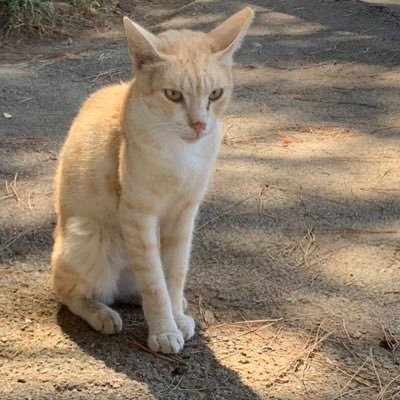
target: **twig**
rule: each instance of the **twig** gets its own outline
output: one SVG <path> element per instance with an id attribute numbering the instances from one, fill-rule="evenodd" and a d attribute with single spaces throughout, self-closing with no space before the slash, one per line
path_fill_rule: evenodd
<path id="1" fill-rule="evenodd" d="M 358 374 L 369 360 L 369 357 L 367 357 L 360 367 L 357 370 L 351 377 L 348 381 L 340 391 L 339 394 L 332 400 L 335 400 L 341 397 L 342 397 L 343 393 L 344 393 L 344 389 L 346 389 L 351 383 Z"/>
<path id="2" fill-rule="evenodd" d="M 242 334 L 236 336 L 235 338 L 240 337 L 246 335 L 250 333 L 254 333 L 259 337 L 264 340 L 267 338 L 264 336 L 259 332 L 257 332 L 265 327 L 275 324 L 273 323 L 272 323 L 259 327 L 252 329 L 249 323 L 247 321 L 246 325 L 248 329 L 248 331 Z M 246 319 L 240 311 L 240 314 L 243 320 L 246 321 Z"/>
<path id="3" fill-rule="evenodd" d="M 351 373 L 340 367 L 334 363 L 325 355 L 324 357 L 328 362 L 329 366 L 331 366 L 337 370 L 344 375 L 348 376 L 349 377 L 353 377 L 353 380 L 365 386 L 370 388 L 375 387 L 367 382 L 371 379 L 358 374 L 357 376 L 353 376 L 355 375 L 351 370 Z M 327 365 L 324 361 L 316 359 L 315 361 L 322 364 Z"/>
<path id="4" fill-rule="evenodd" d="M 6 191 L 7 195 L 13 195 L 17 201 L 17 204 L 22 204 L 23 208 L 27 208 L 27 207 L 23 201 L 21 199 L 16 189 L 18 176 L 18 172 L 17 171 L 12 182 L 10 183 L 9 184 L 7 180 L 5 183 L 6 187 Z"/>
<path id="5" fill-rule="evenodd" d="M 313 232 L 314 228 L 308 230 L 307 234 L 303 240 L 307 238 L 309 238 L 310 239 L 305 249 L 303 247 L 301 241 L 299 245 L 300 248 L 303 252 L 303 261 L 299 266 L 305 265 L 307 269 L 311 266 L 309 265 L 308 261 L 308 257 L 311 247 L 314 245 L 315 241 L 315 236 Z"/>
<path id="6" fill-rule="evenodd" d="M 310 347 L 309 344 L 312 336 L 309 336 L 305 345 L 303 349 L 292 358 L 288 365 L 276 373 L 272 379 L 268 384 L 270 386 L 278 379 L 286 374 L 301 361 L 305 355 L 305 359 L 304 362 L 306 362 L 312 353 L 317 347 L 320 344 L 324 341 L 335 332 L 327 332 L 323 337 L 319 337 L 319 333 L 321 328 L 321 324 L 318 328 L 314 342 Z"/>
<path id="7" fill-rule="evenodd" d="M 37 232 L 51 230 L 51 228 L 42 228 L 36 229 L 38 228 L 32 228 L 34 229 L 29 229 L 21 232 L 7 241 L 1 248 L 0 246 L 0 252 L 4 251 L 5 250 L 11 246 L 11 245 L 17 241 L 22 237 L 33 232 Z"/>
<path id="8" fill-rule="evenodd" d="M 278 331 L 266 345 L 267 348 L 271 346 L 271 345 L 277 338 L 280 334 L 283 329 L 283 327 L 280 327 L 278 330 Z"/>
<path id="9" fill-rule="evenodd" d="M 352 343 L 352 340 L 348 332 L 346 327 L 345 318 L 343 318 L 342 321 L 343 328 L 346 335 L 350 343 Z"/>
<path id="10" fill-rule="evenodd" d="M 384 396 L 387 390 L 396 380 L 400 378 L 400 375 L 397 375 L 389 381 L 378 395 L 376 398 L 376 400 L 383 400 L 384 398 Z"/>
<path id="11" fill-rule="evenodd" d="M 217 325 L 210 326 L 209 329 L 215 329 L 223 327 L 246 324 L 251 323 L 260 323 L 277 322 L 282 321 L 282 318 L 278 318 L 280 319 L 269 319 L 251 320 L 239 321 L 230 323 L 226 323 Z"/>
<path id="12" fill-rule="evenodd" d="M 201 225 L 196 228 L 195 232 L 197 232 L 212 222 L 221 218 L 228 214 L 230 210 L 243 203 L 252 198 L 255 195 L 250 195 L 252 196 L 248 196 L 236 202 L 225 210 L 224 212 L 210 219 Z"/>
<path id="13" fill-rule="evenodd" d="M 370 356 L 374 372 L 379 384 L 380 392 L 381 393 L 383 389 L 381 379 L 377 371 L 374 360 L 373 356 L 372 347 L 370 347 Z"/>
<path id="14" fill-rule="evenodd" d="M 8 194 L 4 196 L 0 197 L 0 201 L 3 200 L 10 198 L 15 196 L 13 193 L 12 194 Z"/>

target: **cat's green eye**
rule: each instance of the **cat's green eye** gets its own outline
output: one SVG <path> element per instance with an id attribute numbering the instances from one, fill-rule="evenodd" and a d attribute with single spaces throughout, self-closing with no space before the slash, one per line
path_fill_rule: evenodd
<path id="1" fill-rule="evenodd" d="M 222 95 L 223 93 L 223 89 L 221 88 L 219 89 L 217 89 L 213 90 L 209 96 L 209 100 L 211 101 L 215 101 L 219 99 Z"/>
<path id="2" fill-rule="evenodd" d="M 180 92 L 176 90 L 172 89 L 163 89 L 163 92 L 167 99 L 173 102 L 174 102 L 178 103 L 183 101 L 183 94 Z"/>

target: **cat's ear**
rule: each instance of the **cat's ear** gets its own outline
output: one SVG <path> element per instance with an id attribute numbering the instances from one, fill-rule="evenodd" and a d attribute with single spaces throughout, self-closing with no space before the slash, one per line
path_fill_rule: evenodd
<path id="1" fill-rule="evenodd" d="M 216 46 L 216 55 L 219 60 L 224 63 L 231 64 L 234 52 L 240 47 L 241 42 L 245 35 L 254 17 L 254 13 L 252 9 L 247 7 L 230 17 L 216 28 L 209 32 L 207 35 L 211 37 Z"/>
<path id="2" fill-rule="evenodd" d="M 162 60 L 162 55 L 157 51 L 158 42 L 158 38 L 154 35 L 129 19 L 128 17 L 124 17 L 123 19 L 130 52 L 135 68 L 139 70 L 143 65 L 148 64 L 156 63 Z"/>

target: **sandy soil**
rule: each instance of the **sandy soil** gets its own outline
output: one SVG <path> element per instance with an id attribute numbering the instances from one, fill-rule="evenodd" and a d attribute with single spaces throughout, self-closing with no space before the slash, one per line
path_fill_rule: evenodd
<path id="1" fill-rule="evenodd" d="M 235 97 L 225 119 L 225 139 L 214 180 L 198 220 L 187 292 L 190 308 L 198 323 L 197 333 L 179 357 L 161 357 L 150 354 L 142 348 L 147 333 L 141 309 L 117 304 L 126 328 L 120 335 L 108 338 L 91 330 L 87 325 L 58 304 L 49 286 L 49 258 L 54 217 L 52 209 L 52 179 L 59 149 L 71 121 L 87 95 L 103 85 L 129 78 L 131 71 L 126 45 L 119 24 L 98 32 L 44 42 L 4 43 L 0 50 L 0 348 L 0 399 L 264 399 L 289 400 L 312 399 L 400 399 L 400 355 L 396 349 L 400 340 L 400 228 L 399 63 L 400 17 L 389 10 L 354 1 L 280 0 L 248 1 L 257 13 L 255 22 L 237 58 Z M 238 1 L 201 1 L 121 2 L 121 8 L 142 24 L 157 31 L 168 28 L 209 28 L 244 5 Z"/>

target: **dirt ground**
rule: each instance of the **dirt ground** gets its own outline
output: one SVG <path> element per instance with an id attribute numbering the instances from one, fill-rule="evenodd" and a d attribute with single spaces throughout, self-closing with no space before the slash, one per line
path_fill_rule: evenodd
<path id="1" fill-rule="evenodd" d="M 52 205 L 52 181 L 58 152 L 70 123 L 86 96 L 101 86 L 130 77 L 130 63 L 120 23 L 61 39 L 2 43 L 0 53 L 0 399 L 273 399 L 278 400 L 373 399 L 400 399 L 400 314 L 399 310 L 400 276 L 400 112 L 400 16 L 387 9 L 347 0 L 256 0 L 248 2 L 198 0 L 194 1 L 120 2 L 121 9 L 154 31 L 170 28 L 208 29 L 246 4 L 256 9 L 256 20 L 236 59 L 236 92 L 231 106 L 224 119 L 225 137 L 215 177 L 198 219 L 187 291 L 191 312 L 197 319 L 197 333 L 179 357 L 156 356 L 145 351 L 146 329 L 141 309 L 117 304 L 125 325 L 122 333 L 109 338 L 95 332 L 57 302 L 49 285 L 49 259 L 54 216 Z"/>

